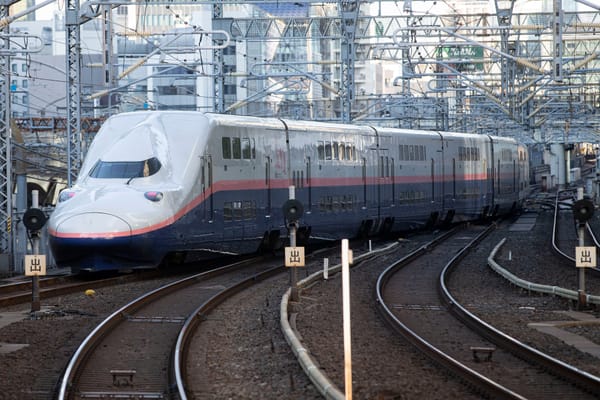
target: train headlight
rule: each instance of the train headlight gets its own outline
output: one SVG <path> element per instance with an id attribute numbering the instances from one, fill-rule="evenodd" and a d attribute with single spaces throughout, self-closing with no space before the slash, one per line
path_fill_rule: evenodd
<path id="1" fill-rule="evenodd" d="M 68 200 L 75 196 L 76 192 L 68 190 L 64 190 L 60 193 L 59 198 L 59 202 L 63 202 Z"/>
<path id="2" fill-rule="evenodd" d="M 144 193 L 145 198 L 151 201 L 156 202 L 160 201 L 163 197 L 163 193 L 158 191 L 150 191 Z"/>

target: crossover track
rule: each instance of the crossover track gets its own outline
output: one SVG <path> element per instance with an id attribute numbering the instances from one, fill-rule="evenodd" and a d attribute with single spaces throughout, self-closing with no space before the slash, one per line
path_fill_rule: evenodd
<path id="1" fill-rule="evenodd" d="M 481 241 L 492 228 L 470 227 L 463 230 L 450 231 L 442 240 L 423 247 L 387 268 L 377 282 L 377 299 L 383 316 L 392 326 L 420 350 L 445 369 L 458 376 L 484 395 L 494 398 L 521 399 L 544 399 L 552 397 L 587 399 L 597 398 L 592 393 L 600 393 L 600 379 L 541 353 L 496 330 L 470 313 L 454 299 L 447 289 L 445 283 L 453 267 L 466 255 L 467 251 Z"/>

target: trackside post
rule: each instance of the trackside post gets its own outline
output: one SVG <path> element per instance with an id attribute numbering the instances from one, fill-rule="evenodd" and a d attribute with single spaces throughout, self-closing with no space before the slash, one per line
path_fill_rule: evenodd
<path id="1" fill-rule="evenodd" d="M 25 266 L 25 276 L 32 276 L 32 297 L 31 312 L 40 311 L 39 278 L 40 275 L 46 275 L 46 260 L 45 255 L 39 255 L 39 238 L 40 230 L 44 225 L 47 219 L 43 211 L 38 208 L 39 200 L 39 195 L 37 190 L 32 190 L 32 207 L 27 210 L 23 217 L 23 222 L 27 230 L 32 243 L 33 255 L 26 255 L 24 260 Z"/>
<path id="2" fill-rule="evenodd" d="M 350 287 L 349 266 L 352 262 L 352 250 L 349 250 L 349 244 L 348 239 L 342 239 L 342 245 L 341 256 L 342 264 L 343 320 L 344 346 L 345 387 L 345 400 L 352 400 L 352 369 L 351 346 L 351 328 L 350 305 Z"/>
<path id="3" fill-rule="evenodd" d="M 297 283 L 298 279 L 296 267 L 304 267 L 304 247 L 296 247 L 296 233 L 299 225 L 298 221 L 303 213 L 303 206 L 301 202 L 295 199 L 295 188 L 293 185 L 289 187 L 289 198 L 283 205 L 282 209 L 286 224 L 289 231 L 290 246 L 285 248 L 285 267 L 293 267 L 290 271 L 291 289 L 291 300 L 297 302 L 299 297 Z"/>
<path id="4" fill-rule="evenodd" d="M 579 283 L 578 296 L 579 294 L 578 304 L 579 308 L 585 307 L 587 302 L 585 292 L 585 267 L 596 267 L 596 247 L 585 247 L 585 227 L 588 221 L 592 216 L 594 212 L 594 206 L 592 201 L 583 197 L 582 191 L 577 194 L 579 198 L 573 205 L 573 214 L 578 224 L 579 246 L 576 247 L 576 266 L 578 270 Z"/>

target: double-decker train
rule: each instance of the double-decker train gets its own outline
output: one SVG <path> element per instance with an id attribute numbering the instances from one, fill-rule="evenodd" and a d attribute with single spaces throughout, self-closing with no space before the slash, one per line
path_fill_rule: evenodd
<path id="1" fill-rule="evenodd" d="M 171 256 L 190 252 L 249 253 L 278 246 L 288 233 L 281 205 L 289 198 L 290 185 L 304 208 L 297 235 L 300 244 L 308 240 L 328 240 L 406 230 L 509 213 L 520 208 L 527 192 L 529 179 L 527 149 L 511 138 L 432 131 L 399 129 L 180 111 L 145 111 L 119 114 L 108 118 L 93 140 L 74 186 L 63 191 L 48 224 L 50 246 L 57 266 L 70 266 L 73 271 L 154 267 Z"/>

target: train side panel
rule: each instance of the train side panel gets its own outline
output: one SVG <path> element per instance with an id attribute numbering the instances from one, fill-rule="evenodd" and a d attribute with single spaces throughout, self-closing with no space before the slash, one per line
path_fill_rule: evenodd
<path id="1" fill-rule="evenodd" d="M 492 204 L 490 183 L 487 166 L 489 162 L 490 153 L 489 148 L 489 139 L 485 136 L 479 136 L 450 133 L 442 133 L 444 137 L 445 168 L 444 179 L 445 183 L 444 190 L 444 209 L 447 222 L 454 221 L 462 221 L 475 219 L 487 213 Z"/>
<path id="2" fill-rule="evenodd" d="M 383 203 L 381 208 L 385 223 L 387 216 L 393 218 L 393 230 L 405 230 L 421 228 L 426 225 L 431 225 L 439 219 L 443 209 L 443 154 L 441 136 L 434 132 L 385 129 L 378 129 L 380 141 L 378 171 Z M 388 175 L 388 164 L 390 172 Z"/>
<path id="3" fill-rule="evenodd" d="M 508 213 L 518 208 L 520 202 L 519 195 L 520 191 L 519 187 L 520 183 L 519 178 L 519 153 L 517 144 L 514 140 L 510 138 L 492 137 L 494 164 L 493 168 L 494 172 L 494 204 L 493 215 Z"/>
<path id="4" fill-rule="evenodd" d="M 280 192 L 287 191 L 288 174 L 287 163 L 287 150 L 284 125 L 277 119 L 259 119 L 213 115 L 210 144 L 202 157 L 210 163 L 203 172 L 208 176 L 203 180 L 211 182 L 210 195 L 205 206 L 210 223 L 214 226 L 214 239 L 215 247 L 224 252 L 238 253 L 256 251 L 263 240 L 268 240 L 270 235 L 277 235 L 271 239 L 276 241 L 283 226 L 279 201 Z"/>
<path id="5" fill-rule="evenodd" d="M 303 203 L 305 212 L 300 221 L 298 239 L 302 245 L 309 238 L 328 240 L 432 226 L 436 223 L 466 220 L 509 212 L 520 206 L 528 190 L 528 169 L 527 150 L 512 139 L 478 135 L 410 130 L 175 111 L 125 113 L 108 119 L 89 150 L 77 181 L 54 211 L 49 222 L 50 241 L 56 260 L 62 265 L 95 270 L 157 265 L 167 254 L 200 251 L 228 253 L 249 253 L 261 248 L 277 248 L 288 234 L 281 207 L 288 198 L 290 185 L 295 187 L 295 197 Z M 136 169 L 150 160 L 157 165 L 154 172 L 147 174 Z M 107 174 L 96 174 L 97 165 L 107 166 Z M 111 173 L 134 165 L 133 173 Z"/>
<path id="6" fill-rule="evenodd" d="M 302 222 L 300 236 L 306 235 L 323 240 L 331 240 L 355 235 L 361 222 L 370 218 L 377 213 L 377 205 L 374 190 L 370 184 L 371 177 L 369 169 L 372 162 L 367 150 L 375 142 L 374 133 L 370 128 L 348 125 L 344 126 L 329 124 L 309 124 L 299 121 L 286 121 L 288 131 L 291 178 L 290 183 L 296 187 L 296 198 L 304 204 L 305 212 Z"/>

